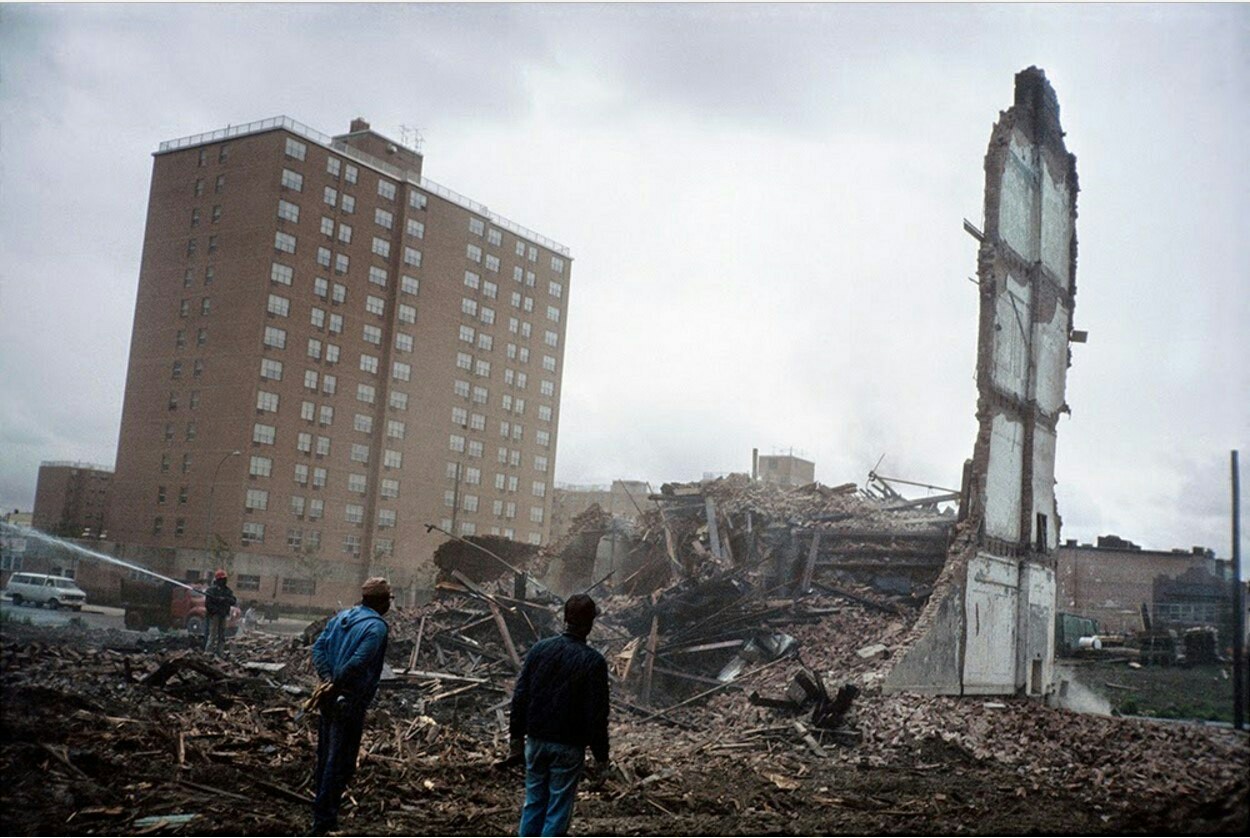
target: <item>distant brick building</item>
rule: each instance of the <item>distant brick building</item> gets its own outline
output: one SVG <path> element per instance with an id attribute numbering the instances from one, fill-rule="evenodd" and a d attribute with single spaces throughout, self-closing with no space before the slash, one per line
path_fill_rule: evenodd
<path id="1" fill-rule="evenodd" d="M 633 480 L 615 480 L 610 486 L 562 485 L 556 487 L 554 491 L 551 520 L 551 540 L 555 541 L 567 533 L 571 525 L 572 518 L 585 511 L 593 504 L 597 504 L 606 512 L 616 517 L 635 520 L 639 517 L 639 510 L 654 508 L 654 504 L 647 500 L 651 490 L 648 482 Z"/>
<path id="2" fill-rule="evenodd" d="M 1104 632 L 1130 632 L 1142 629 L 1141 604 L 1147 604 L 1152 620 L 1165 627 L 1182 628 L 1198 625 L 1216 625 L 1223 628 L 1222 637 L 1228 639 L 1226 623 L 1231 619 L 1230 562 L 1215 558 L 1213 551 L 1202 547 L 1167 551 L 1145 550 L 1132 542 L 1114 535 L 1099 537 L 1093 545 L 1068 541 L 1057 549 L 1057 610 L 1097 619 Z"/>
<path id="3" fill-rule="evenodd" d="M 100 538 L 107 534 L 107 516 L 113 472 L 105 467 L 75 462 L 43 462 L 39 469 L 32 523 L 35 529 L 60 537 L 81 538 Z"/>
<path id="4" fill-rule="evenodd" d="M 815 481 L 814 462 L 797 457 L 792 454 L 784 455 L 758 455 L 755 476 L 762 482 L 788 487 L 797 487 L 806 485 Z"/>

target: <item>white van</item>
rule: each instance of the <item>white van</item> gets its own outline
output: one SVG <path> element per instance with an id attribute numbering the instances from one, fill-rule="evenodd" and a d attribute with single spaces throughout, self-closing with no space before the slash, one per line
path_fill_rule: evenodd
<path id="1" fill-rule="evenodd" d="M 86 595 L 71 578 L 31 573 L 15 573 L 10 578 L 4 592 L 8 594 L 14 604 L 19 605 L 27 602 L 36 605 L 45 605 L 54 609 L 64 606 L 79 612 L 86 601 Z"/>

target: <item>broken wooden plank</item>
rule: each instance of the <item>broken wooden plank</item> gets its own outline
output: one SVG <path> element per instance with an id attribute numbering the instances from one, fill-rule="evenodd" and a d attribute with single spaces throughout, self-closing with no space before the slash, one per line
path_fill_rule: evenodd
<path id="1" fill-rule="evenodd" d="M 520 658 L 499 606 L 491 598 L 487 601 L 510 659 L 515 668 L 519 671 L 522 666 Z"/>
<path id="2" fill-rule="evenodd" d="M 652 691 L 654 663 L 658 638 L 658 615 L 653 615 L 651 627 L 646 650 L 646 656 L 640 699 L 644 705 L 649 704 Z"/>
<path id="3" fill-rule="evenodd" d="M 422 615 L 419 625 L 417 635 L 409 661 L 409 665 L 408 669 L 411 670 L 415 668 L 417 663 L 423 638 L 427 615 Z"/>
<path id="4" fill-rule="evenodd" d="M 807 558 L 798 587 L 797 594 L 804 595 L 811 591 L 813 574 L 821 540 L 822 534 L 820 530 L 816 530 L 811 543 Z"/>

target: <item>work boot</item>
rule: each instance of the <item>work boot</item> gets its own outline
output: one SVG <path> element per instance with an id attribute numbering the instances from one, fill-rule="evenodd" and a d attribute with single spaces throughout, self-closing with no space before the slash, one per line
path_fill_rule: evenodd
<path id="1" fill-rule="evenodd" d="M 312 828 L 309 834 L 313 836 L 324 836 L 332 832 L 336 832 L 339 829 L 337 821 L 324 822 L 314 821 Z"/>

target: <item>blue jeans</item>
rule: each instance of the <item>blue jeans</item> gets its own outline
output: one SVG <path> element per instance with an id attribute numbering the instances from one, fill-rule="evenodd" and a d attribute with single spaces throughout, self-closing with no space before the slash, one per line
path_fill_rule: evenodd
<path id="1" fill-rule="evenodd" d="M 341 709 L 330 707 L 323 707 L 320 718 L 315 783 L 314 826 L 325 826 L 331 828 L 337 824 L 337 817 L 343 792 L 354 771 L 362 736 L 365 716 L 363 710 Z"/>
<path id="2" fill-rule="evenodd" d="M 572 746 L 527 737 L 525 750 L 526 764 L 526 795 L 521 817 L 519 836 L 558 836 L 567 835 L 576 796 L 577 787 L 583 772 L 585 746 Z"/>

